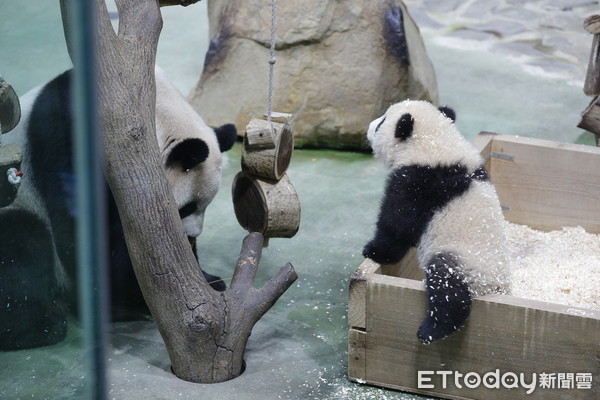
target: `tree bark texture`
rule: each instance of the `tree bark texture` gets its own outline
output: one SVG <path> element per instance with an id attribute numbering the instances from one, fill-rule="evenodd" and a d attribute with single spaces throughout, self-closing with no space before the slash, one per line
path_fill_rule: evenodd
<path id="1" fill-rule="evenodd" d="M 206 383 L 230 380 L 241 373 L 245 346 L 254 324 L 297 278 L 293 268 L 289 263 L 260 290 L 252 288 L 262 246 L 262 235 L 253 233 L 246 237 L 231 285 L 224 293 L 212 290 L 202 275 L 188 242 L 161 166 L 155 132 L 155 106 L 156 94 L 154 68 L 157 44 L 162 24 L 159 3 L 155 0 L 117 0 L 119 19 L 118 34 L 113 30 L 104 1 L 95 0 L 97 5 L 98 33 L 97 47 L 98 81 L 106 177 L 118 207 L 129 252 L 139 284 L 167 348 L 175 375 L 189 381 Z"/>
<path id="2" fill-rule="evenodd" d="M 594 98 L 586 109 L 582 112 L 581 119 L 577 127 L 579 127 L 595 134 L 596 138 L 596 142 L 597 146 L 600 146 L 600 95 Z"/>
<path id="3" fill-rule="evenodd" d="M 600 95 L 600 15 L 592 15 L 584 20 L 584 28 L 593 35 L 592 44 L 588 68 L 584 85 L 584 94 L 591 96 L 596 96 Z"/>
<path id="4" fill-rule="evenodd" d="M 19 99 L 16 93 L 10 84 L 4 80 L 0 72 L 0 134 L 6 133 L 13 129 L 17 125 L 20 120 L 21 112 Z"/>

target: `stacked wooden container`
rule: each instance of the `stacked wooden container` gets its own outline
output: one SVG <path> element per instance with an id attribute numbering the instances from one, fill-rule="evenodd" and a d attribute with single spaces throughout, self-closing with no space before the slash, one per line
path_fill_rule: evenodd
<path id="1" fill-rule="evenodd" d="M 265 238 L 265 246 L 269 238 L 274 237 L 288 238 L 294 236 L 299 229 L 300 215 L 300 204 L 297 194 L 286 173 L 291 160 L 294 145 L 293 140 L 293 118 L 292 114 L 273 113 L 271 123 L 263 119 L 252 119 L 247 126 L 244 138 L 242 153 L 242 171 L 238 173 L 234 179 L 232 190 L 235 214 L 241 226 L 251 232 L 261 232 Z"/>

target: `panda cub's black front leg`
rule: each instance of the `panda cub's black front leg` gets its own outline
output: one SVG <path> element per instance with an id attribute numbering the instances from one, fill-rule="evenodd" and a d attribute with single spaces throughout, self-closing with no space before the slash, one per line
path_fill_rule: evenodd
<path id="1" fill-rule="evenodd" d="M 458 330 L 466 322 L 470 315 L 472 298 L 469 288 L 456 257 L 447 253 L 439 253 L 432 257 L 425 270 L 425 278 L 428 307 L 427 313 L 417 333 L 418 338 L 425 344 L 445 337 Z"/>
<path id="2" fill-rule="evenodd" d="M 363 256 L 372 260 L 380 264 L 393 264 L 399 262 L 404 256 L 411 245 L 391 235 L 378 234 L 363 248 Z"/>

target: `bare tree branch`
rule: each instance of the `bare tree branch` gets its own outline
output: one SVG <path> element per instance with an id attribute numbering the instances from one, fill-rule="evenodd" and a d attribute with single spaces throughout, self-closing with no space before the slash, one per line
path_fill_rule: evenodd
<path id="1" fill-rule="evenodd" d="M 157 0 L 116 0 L 119 13 L 119 33 L 114 32 L 104 0 L 95 0 L 97 24 L 97 62 L 100 117 L 102 128 L 106 177 L 119 211 L 130 257 L 142 292 L 167 348 L 174 373 L 182 379 L 204 383 L 224 381 L 238 376 L 242 370 L 244 351 L 253 326 L 298 277 L 289 263 L 261 289 L 255 289 L 253 285 L 263 245 L 263 236 L 257 233 L 250 234 L 244 239 L 231 287 L 224 292 L 216 292 L 209 286 L 201 272 L 186 237 L 162 168 L 156 138 L 155 115 L 156 93 L 154 67 L 158 38 L 163 24 Z M 64 16 L 72 0 L 61 0 L 61 9 Z M 160 1 L 160 5 L 171 3 L 186 5 L 196 1 Z M 70 27 L 65 23 L 65 33 L 68 44 L 74 36 L 69 34 Z"/>

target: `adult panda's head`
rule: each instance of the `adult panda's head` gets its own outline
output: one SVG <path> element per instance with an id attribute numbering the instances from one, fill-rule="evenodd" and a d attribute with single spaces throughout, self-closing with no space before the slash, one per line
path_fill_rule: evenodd
<path id="1" fill-rule="evenodd" d="M 208 126 L 170 82 L 162 70 L 156 68 L 156 79 L 157 100 L 156 109 L 156 127 L 158 143 L 167 180 L 174 197 L 186 233 L 190 239 L 197 237 L 202 232 L 205 210 L 218 191 L 221 179 L 222 152 L 229 150 L 235 142 L 237 133 L 234 125 L 225 125 L 214 130 Z"/>
<path id="2" fill-rule="evenodd" d="M 382 160 L 387 167 L 394 169 L 409 165 L 451 165 L 462 164 L 468 167 L 477 168 L 481 163 L 480 155 L 464 138 L 454 126 L 455 112 L 449 107 L 436 107 L 427 101 L 416 101 L 406 100 L 389 107 L 385 114 L 370 123 L 367 136 L 376 157 Z"/>

